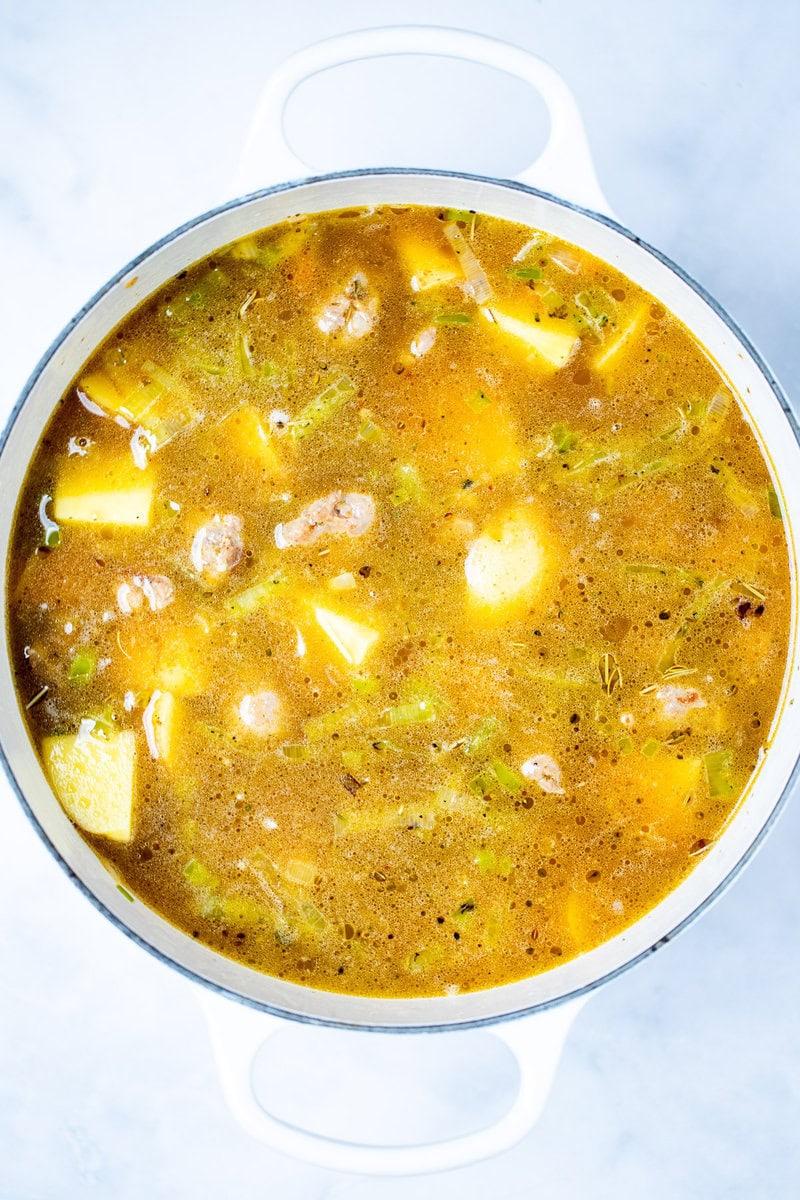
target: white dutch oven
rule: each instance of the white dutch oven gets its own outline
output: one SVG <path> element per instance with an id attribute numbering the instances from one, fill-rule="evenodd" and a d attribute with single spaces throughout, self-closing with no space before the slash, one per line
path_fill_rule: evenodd
<path id="1" fill-rule="evenodd" d="M 285 62 L 263 92 L 236 182 L 237 193 L 263 186 L 265 172 L 273 178 L 302 179 L 257 191 L 189 222 L 149 249 L 114 278 L 76 316 L 39 363 L 12 414 L 0 448 L 0 577 L 5 592 L 6 556 L 16 501 L 33 451 L 56 403 L 87 357 L 137 304 L 184 268 L 227 243 L 298 213 L 381 204 L 419 204 L 471 209 L 547 230 L 606 260 L 652 294 L 692 330 L 737 392 L 770 466 L 785 519 L 791 557 L 793 601 L 789 658 L 777 717 L 769 734 L 769 748 L 728 828 L 679 887 L 633 926 L 598 948 L 534 978 L 475 993 L 425 999 L 378 999 L 321 992 L 263 975 L 198 944 L 141 903 L 125 900 L 108 871 L 78 834 L 55 799 L 34 753 L 15 697 L 7 639 L 0 654 L 0 747 L 12 785 L 43 839 L 88 898 L 135 941 L 190 978 L 208 985 L 205 1002 L 223 1085 L 231 1107 L 247 1130 L 277 1149 L 334 1169 L 384 1174 L 425 1172 L 466 1164 L 509 1147 L 529 1129 L 542 1109 L 570 1024 L 587 994 L 663 945 L 715 900 L 750 857 L 771 825 L 798 772 L 800 737 L 797 546 L 800 517 L 800 444 L 791 411 L 769 368 L 727 314 L 679 268 L 613 220 L 595 177 L 581 119 L 573 97 L 560 77 L 545 62 L 516 48 L 472 34 L 445 29 L 404 27 L 361 32 L 319 44 Z M 513 74 L 533 85 L 547 102 L 551 124 L 549 140 L 537 162 L 514 182 L 437 171 L 365 170 L 312 178 L 288 148 L 281 129 L 286 101 L 301 81 L 325 68 L 360 59 L 413 52 L 472 60 Z M 513 1106 L 492 1128 L 448 1141 L 412 1146 L 371 1146 L 326 1139 L 273 1118 L 258 1105 L 252 1089 L 251 1068 L 256 1050 L 283 1023 L 275 1017 L 364 1031 L 439 1033 L 487 1024 L 517 1055 L 521 1082 Z"/>

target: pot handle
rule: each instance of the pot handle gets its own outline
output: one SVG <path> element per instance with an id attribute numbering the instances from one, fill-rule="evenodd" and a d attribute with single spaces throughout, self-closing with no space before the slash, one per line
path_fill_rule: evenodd
<path id="1" fill-rule="evenodd" d="M 283 1154 L 335 1171 L 376 1176 L 406 1176 L 449 1170 L 487 1159 L 513 1146 L 533 1127 L 544 1107 L 569 1030 L 586 998 L 581 997 L 527 1017 L 491 1026 L 490 1032 L 506 1043 L 516 1058 L 519 1072 L 518 1092 L 510 1108 L 496 1124 L 473 1133 L 440 1142 L 409 1145 L 373 1145 L 330 1138 L 293 1126 L 268 1113 L 259 1103 L 253 1090 L 252 1071 L 255 1058 L 262 1045 L 285 1027 L 282 1019 L 266 1015 L 207 991 L 201 996 L 225 1099 L 234 1116 L 247 1133 Z M 418 1039 L 427 1035 L 400 1034 Z"/>
<path id="2" fill-rule="evenodd" d="M 300 83 L 325 70 L 351 62 L 385 56 L 421 54 L 460 59 L 496 68 L 526 81 L 540 93 L 548 109 L 550 128 L 547 144 L 535 162 L 517 176 L 520 181 L 599 212 L 610 214 L 610 207 L 598 183 L 581 115 L 575 98 L 560 74 L 541 58 L 516 46 L 472 32 L 441 27 L 409 25 L 367 29 L 320 41 L 290 56 L 273 73 L 262 90 L 233 182 L 234 193 L 240 196 L 282 180 L 294 180 L 308 176 L 311 170 L 289 147 L 284 130 L 285 106 Z"/>

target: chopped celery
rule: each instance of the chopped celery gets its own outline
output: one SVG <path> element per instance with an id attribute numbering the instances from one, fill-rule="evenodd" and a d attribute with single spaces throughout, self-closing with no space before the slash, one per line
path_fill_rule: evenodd
<path id="1" fill-rule="evenodd" d="M 312 932 L 319 935 L 325 933 L 328 923 L 326 919 L 319 909 L 312 903 L 306 899 L 301 899 L 297 901 L 297 916 L 301 924 L 305 926 Z"/>
<path id="2" fill-rule="evenodd" d="M 475 915 L 475 901 L 470 897 L 460 903 L 456 908 L 451 915 L 451 919 L 460 931 L 466 930 L 472 925 Z"/>
<path id="3" fill-rule="evenodd" d="M 228 251 L 231 257 L 242 260 L 251 261 L 258 261 L 260 253 L 258 245 L 254 238 L 250 237 L 248 238 L 243 238 L 232 244 Z"/>
<path id="4" fill-rule="evenodd" d="M 445 226 L 443 231 L 458 259 L 461 270 L 464 276 L 463 291 L 480 305 L 484 303 L 492 296 L 492 290 L 487 276 L 479 260 L 456 223 L 452 223 Z"/>
<path id="5" fill-rule="evenodd" d="M 187 880 L 192 886 L 213 889 L 217 887 L 220 881 L 218 877 L 211 872 L 204 864 L 195 859 L 191 859 L 184 868 L 183 873 Z"/>
<path id="6" fill-rule="evenodd" d="M 467 738 L 465 747 L 466 753 L 472 756 L 479 754 L 490 745 L 500 731 L 500 721 L 494 716 L 489 716 L 480 721 L 472 735 Z"/>
<path id="7" fill-rule="evenodd" d="M 497 759 L 492 759 L 489 764 L 498 782 L 503 789 L 510 794 L 517 795 L 521 792 L 525 785 L 524 779 L 505 763 L 501 760 Z"/>
<path id="8" fill-rule="evenodd" d="M 95 671 L 97 666 L 97 656 L 92 650 L 83 650 L 77 652 L 73 658 L 69 671 L 68 678 L 72 681 L 83 683 L 89 682 Z"/>
<path id="9" fill-rule="evenodd" d="M 540 292 L 543 301 L 551 316 L 563 308 L 565 304 L 565 297 L 550 286 L 544 291 Z"/>
<path id="10" fill-rule="evenodd" d="M 307 241 L 313 224 L 307 221 L 283 234 L 269 244 L 260 248 L 258 255 L 258 261 L 266 267 L 271 269 L 296 253 Z"/>
<path id="11" fill-rule="evenodd" d="M 423 485 L 416 467 L 412 464 L 406 464 L 397 466 L 394 473 L 398 484 L 397 488 L 389 497 L 392 504 L 397 507 L 409 501 L 419 503 L 423 495 Z"/>
<path id="12" fill-rule="evenodd" d="M 553 443 L 558 453 L 563 454 L 571 451 L 578 445 L 578 435 L 568 430 L 565 425 L 558 423 L 553 426 L 551 432 Z"/>
<path id="13" fill-rule="evenodd" d="M 270 576 L 258 582 L 241 592 L 236 594 L 227 601 L 225 607 L 230 614 L 237 616 L 245 616 L 257 610 L 283 594 L 289 582 L 288 578 L 283 571 L 277 570 Z"/>
<path id="14" fill-rule="evenodd" d="M 610 297 L 601 289 L 597 289 L 595 296 L 586 291 L 576 294 L 575 303 L 585 323 L 602 339 L 602 328 L 609 320 L 609 308 L 616 307 Z"/>
<path id="15" fill-rule="evenodd" d="M 350 684 L 353 691 L 358 695 L 368 696 L 376 693 L 379 687 L 379 680 L 373 677 L 357 675 L 351 679 Z"/>
<path id="16" fill-rule="evenodd" d="M 304 860 L 292 859 L 287 862 L 286 867 L 283 873 L 286 880 L 290 882 L 304 887 L 308 887 L 312 886 L 318 874 L 318 870 L 315 864 Z"/>
<path id="17" fill-rule="evenodd" d="M 204 356 L 196 359 L 196 364 L 197 368 L 206 374 L 217 376 L 226 374 L 226 366 L 224 360 Z"/>
<path id="18" fill-rule="evenodd" d="M 673 458 L 667 457 L 655 457 L 639 464 L 631 465 L 623 475 L 613 481 L 607 489 L 601 493 L 599 498 L 603 499 L 640 483 L 645 478 L 680 469 L 683 464 Z"/>
<path id="19" fill-rule="evenodd" d="M 510 875 L 514 868 L 514 863 L 510 856 L 506 855 L 497 856 L 495 851 L 490 848 L 481 848 L 476 853 L 473 861 L 478 867 L 481 874 L 486 875 L 496 875 L 504 877 Z"/>
<path id="20" fill-rule="evenodd" d="M 469 789 L 476 795 L 482 798 L 491 793 L 495 781 L 486 773 L 482 773 L 470 780 L 468 784 Z"/>
<path id="21" fill-rule="evenodd" d="M 770 486 L 767 490 L 768 506 L 771 515 L 777 519 L 782 520 L 782 512 L 779 499 L 776 490 Z"/>
<path id="22" fill-rule="evenodd" d="M 702 443 L 706 443 L 713 439 L 720 431 L 730 410 L 732 402 L 731 393 L 726 389 L 718 389 L 707 403 L 692 404 L 690 410 L 692 415 L 700 426 L 703 434 Z"/>
<path id="23" fill-rule="evenodd" d="M 111 705 L 107 703 L 100 709 L 93 710 L 86 715 L 94 722 L 93 735 L 108 739 L 114 735 L 116 730 L 116 718 Z"/>
<path id="24" fill-rule="evenodd" d="M 618 456 L 616 452 L 603 448 L 599 448 L 589 451 L 586 455 L 579 460 L 572 463 L 569 475 L 570 479 L 585 473 L 595 467 L 602 464 L 614 461 Z"/>
<path id="25" fill-rule="evenodd" d="M 405 754 L 404 748 L 386 739 L 380 739 L 375 741 L 371 742 L 372 748 L 378 753 L 382 754 L 390 752 Z"/>
<path id="26" fill-rule="evenodd" d="M 501 912 L 496 909 L 489 912 L 485 920 L 482 938 L 483 945 L 487 949 L 495 949 L 500 943 L 504 928 L 504 920 Z"/>
<path id="27" fill-rule="evenodd" d="M 358 437 L 363 441 L 369 443 L 374 443 L 383 440 L 384 436 L 384 432 L 379 425 L 376 424 L 373 418 L 373 414 L 367 408 L 360 411 L 361 422 L 358 431 Z"/>
<path id="28" fill-rule="evenodd" d="M 692 571 L 677 566 L 643 562 L 628 562 L 623 564 L 623 568 L 626 574 L 645 576 L 659 575 L 665 578 L 671 578 L 678 582 L 682 581 L 695 587 L 702 587 L 704 582 L 703 577 Z"/>
<path id="29" fill-rule="evenodd" d="M 437 705 L 429 699 L 421 699 L 413 702 L 394 706 L 385 710 L 381 717 L 381 724 L 400 725 L 435 721 L 437 714 Z"/>
<path id="30" fill-rule="evenodd" d="M 482 390 L 477 389 L 465 397 L 465 402 L 474 413 L 479 414 L 492 404 L 492 400 Z"/>
<path id="31" fill-rule="evenodd" d="M 648 738 L 641 747 L 640 753 L 647 758 L 652 758 L 656 756 L 661 748 L 661 742 L 652 738 Z"/>
<path id="32" fill-rule="evenodd" d="M 364 752 L 355 750 L 342 750 L 341 755 L 342 765 L 351 772 L 360 770 L 363 764 Z"/>
<path id="33" fill-rule="evenodd" d="M 509 273 L 512 277 L 524 280 L 537 280 L 541 278 L 542 272 L 540 268 L 536 267 L 521 267 L 510 270 Z"/>
<path id="34" fill-rule="evenodd" d="M 707 754 L 702 758 L 711 797 L 723 797 L 731 795 L 735 789 L 732 777 L 732 754 L 730 750 L 725 749 Z"/>
<path id="35" fill-rule="evenodd" d="M 291 761 L 307 761 L 312 759 L 317 755 L 314 747 L 310 745 L 302 743 L 295 744 L 284 744 L 279 747 L 280 754 L 285 758 Z"/>
<path id="36" fill-rule="evenodd" d="M 239 893 L 231 893 L 225 896 L 213 896 L 213 903 L 207 907 L 211 910 L 208 915 L 237 924 L 255 925 L 267 923 L 273 925 L 276 919 L 276 910 Z"/>
<path id="37" fill-rule="evenodd" d="M 164 391 L 171 392 L 177 395 L 184 395 L 187 389 L 170 373 L 158 364 L 151 360 L 146 360 L 142 365 L 142 371 L 146 377 L 157 384 Z"/>
<path id="38" fill-rule="evenodd" d="M 128 890 L 120 884 L 117 884 L 117 889 L 123 896 L 127 900 L 132 903 L 134 903 L 134 898 Z"/>
<path id="39" fill-rule="evenodd" d="M 728 576 L 718 576 L 711 580 L 701 582 L 699 586 L 699 595 L 693 598 L 681 624 L 677 631 L 666 645 L 657 665 L 657 669 L 662 674 L 674 665 L 676 655 L 682 641 L 689 633 L 692 626 L 702 621 L 713 603 L 732 582 Z"/>
<path id="40" fill-rule="evenodd" d="M 334 829 L 336 836 L 373 832 L 381 830 L 404 829 L 408 830 L 421 829 L 431 829 L 435 823 L 435 812 L 431 806 L 398 805 L 388 807 L 357 809 L 335 813 Z"/>
<path id="41" fill-rule="evenodd" d="M 335 379 L 304 407 L 297 416 L 289 422 L 288 431 L 294 440 L 299 441 L 313 434 L 319 427 L 330 419 L 357 391 L 356 385 L 348 375 L 342 374 Z"/>
<path id="42" fill-rule="evenodd" d="M 308 720 L 304 726 L 305 736 L 308 742 L 314 742 L 322 740 L 357 720 L 361 711 L 361 706 L 353 702 L 339 708 Z"/>
<path id="43" fill-rule="evenodd" d="M 720 482 L 728 498 L 742 513 L 747 518 L 752 518 L 757 515 L 759 508 L 758 502 L 752 493 L 742 482 L 731 466 L 720 458 L 716 458 L 711 466 L 711 471 Z"/>
<path id="44" fill-rule="evenodd" d="M 466 210 L 454 208 L 447 208 L 445 212 L 446 219 L 450 222 L 462 223 L 468 226 L 473 230 L 479 225 L 481 218 L 479 214 L 473 210 Z"/>
<path id="45" fill-rule="evenodd" d="M 460 312 L 447 312 L 434 315 L 434 322 L 439 325 L 450 326 L 464 326 L 472 323 L 472 317 L 468 314 Z"/>
<path id="46" fill-rule="evenodd" d="M 413 953 L 407 961 L 407 969 L 412 973 L 421 973 L 438 962 L 441 958 L 443 954 L 442 948 L 437 945 L 433 945 L 422 949 Z"/>
<path id="47" fill-rule="evenodd" d="M 473 861 L 478 867 L 481 874 L 493 874 L 495 870 L 497 861 L 495 851 L 486 847 L 478 850 Z"/>
<path id="48" fill-rule="evenodd" d="M 461 817 L 476 820 L 482 819 L 486 807 L 480 801 L 452 787 L 440 787 L 433 797 L 420 803 L 374 808 L 361 808 L 338 812 L 335 817 L 334 828 L 337 836 L 365 833 L 381 830 L 401 829 L 418 832 L 418 836 L 423 836 L 435 827 L 437 818 L 443 814 L 457 814 Z"/>
<path id="49" fill-rule="evenodd" d="M 635 747 L 632 738 L 628 735 L 622 735 L 618 741 L 618 750 L 621 755 L 626 755 L 631 753 Z"/>
<path id="50" fill-rule="evenodd" d="M 256 370 L 253 357 L 253 350 L 250 335 L 245 331 L 241 331 L 236 336 L 235 342 L 238 362 L 241 373 L 246 377 L 252 377 Z"/>

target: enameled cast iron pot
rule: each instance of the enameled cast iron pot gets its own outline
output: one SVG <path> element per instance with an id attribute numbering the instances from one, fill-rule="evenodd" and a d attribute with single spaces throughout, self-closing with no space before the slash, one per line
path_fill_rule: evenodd
<path id="1" fill-rule="evenodd" d="M 680 886 L 634 925 L 598 948 L 536 977 L 475 993 L 425 999 L 375 999 L 318 991 L 261 974 L 197 943 L 140 902 L 125 900 L 111 874 L 77 833 L 53 795 L 29 739 L 15 695 L 7 637 L 0 652 L 0 749 L 11 783 L 43 840 L 90 900 L 124 932 L 180 972 L 209 986 L 206 1004 L 227 1099 L 246 1128 L 275 1147 L 326 1166 L 375 1173 L 411 1173 L 460 1165 L 505 1148 L 523 1134 L 541 1110 L 569 1025 L 586 994 L 665 943 L 712 902 L 745 864 L 773 821 L 797 774 L 800 742 L 797 545 L 800 516 L 800 444 L 789 405 L 765 362 L 722 308 L 679 268 L 613 220 L 595 177 L 580 116 L 567 86 L 547 64 L 515 47 L 454 30 L 404 27 L 355 33 L 314 46 L 284 63 L 264 90 L 236 184 L 237 194 L 264 183 L 264 176 L 301 180 L 256 191 L 192 220 L 143 253 L 109 282 L 75 317 L 38 364 L 12 414 L 0 447 L 0 580 L 5 594 L 6 559 L 16 502 L 31 456 L 59 397 L 93 351 L 137 304 L 184 268 L 228 243 L 298 213 L 381 204 L 417 204 L 472 209 L 552 232 L 614 265 L 680 318 L 706 348 L 738 395 L 770 466 L 784 516 L 792 570 L 792 620 L 789 655 L 780 706 L 768 739 L 769 747 L 727 829 Z M 368 1147 L 322 1139 L 273 1119 L 257 1105 L 250 1084 L 251 1057 L 274 1026 L 263 1014 L 361 1030 L 433 1032 L 490 1023 L 519 1056 L 520 1088 L 512 1110 L 493 1128 L 443 1143 L 410 1147 Z M 548 144 L 535 164 L 515 182 L 438 171 L 366 170 L 309 178 L 282 138 L 285 102 L 300 82 L 323 69 L 359 59 L 416 52 L 473 60 L 511 73 L 535 86 L 548 106 L 551 126 Z M 257 1013 L 229 1003 L 225 996 L 246 1002 Z"/>

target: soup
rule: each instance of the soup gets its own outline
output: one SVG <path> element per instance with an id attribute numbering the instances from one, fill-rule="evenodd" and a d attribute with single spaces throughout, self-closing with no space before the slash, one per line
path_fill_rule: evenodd
<path id="1" fill-rule="evenodd" d="M 778 495 L 740 403 L 701 346 L 667 310 L 609 265 L 545 233 L 470 212 L 409 207 L 338 211 L 299 218 L 224 248 L 151 295 L 98 349 L 59 404 L 28 470 L 10 552 L 9 623 L 19 699 L 44 768 L 64 809 L 131 898 L 146 902 L 193 938 L 263 972 L 322 989 L 385 996 L 431 995 L 491 987 L 546 970 L 615 936 L 676 888 L 724 829 L 764 752 L 782 686 L 789 632 L 790 570 Z"/>

